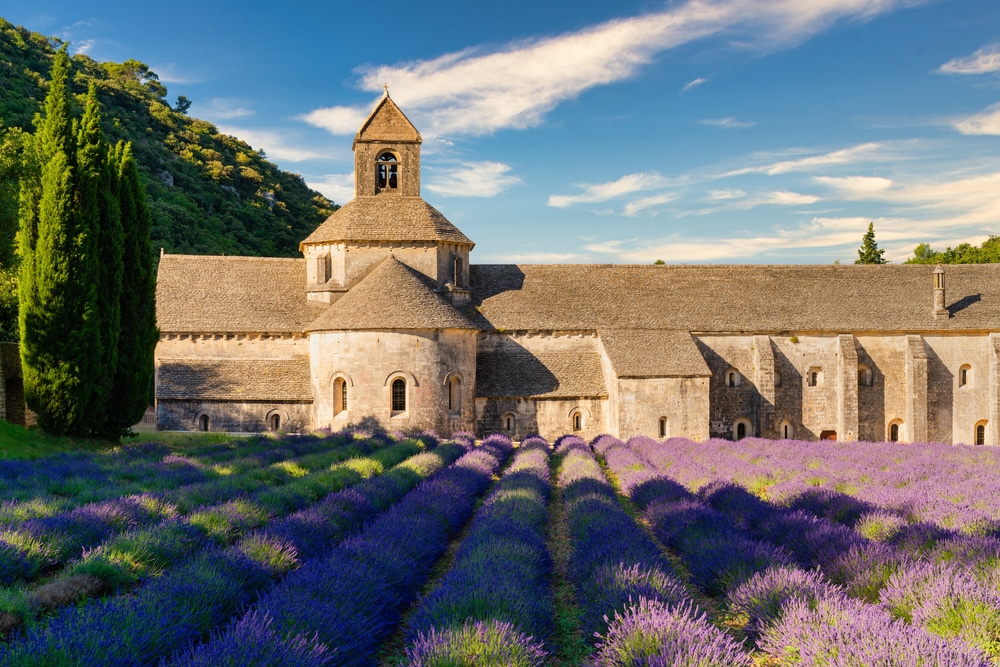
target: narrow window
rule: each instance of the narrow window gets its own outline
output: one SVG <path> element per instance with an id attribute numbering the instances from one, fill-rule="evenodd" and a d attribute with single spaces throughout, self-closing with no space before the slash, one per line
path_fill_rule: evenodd
<path id="1" fill-rule="evenodd" d="M 741 422 L 737 424 L 736 440 L 743 440 L 746 436 L 746 427 L 745 423 Z"/>
<path id="2" fill-rule="evenodd" d="M 376 185 L 378 190 L 396 189 L 398 184 L 398 165 L 396 156 L 391 153 L 384 153 L 377 158 L 376 177 Z"/>
<path id="3" fill-rule="evenodd" d="M 899 442 L 899 423 L 894 423 L 890 425 L 889 441 L 894 442 Z"/>
<path id="4" fill-rule="evenodd" d="M 280 431 L 281 420 L 279 414 L 273 414 L 270 419 L 270 429 L 275 432 Z"/>
<path id="5" fill-rule="evenodd" d="M 345 378 L 336 378 L 334 381 L 334 388 L 333 392 L 334 396 L 334 415 L 339 414 L 347 410 L 347 384 Z"/>
<path id="6" fill-rule="evenodd" d="M 978 423 L 975 428 L 975 445 L 985 445 L 985 423 Z"/>
<path id="7" fill-rule="evenodd" d="M 959 370 L 959 386 L 962 387 L 967 386 L 971 382 L 972 376 L 972 370 L 970 365 L 966 364 L 961 366 Z"/>
<path id="8" fill-rule="evenodd" d="M 659 420 L 659 438 L 667 438 L 667 418 L 662 416 Z"/>
<path id="9" fill-rule="evenodd" d="M 810 385 L 812 386 L 816 386 L 818 381 L 818 373 L 816 372 L 812 372 L 810 376 Z"/>
<path id="10" fill-rule="evenodd" d="M 505 432 L 509 435 L 514 435 L 516 423 L 514 415 L 510 414 L 506 414 L 504 418 L 504 428 Z"/>
<path id="11" fill-rule="evenodd" d="M 728 378 L 727 383 L 729 387 L 737 387 L 737 373 L 731 370 L 728 374 Z"/>
<path id="12" fill-rule="evenodd" d="M 781 426 L 781 434 L 782 438 L 788 440 L 794 438 L 794 427 L 790 421 L 784 421 Z"/>
<path id="13" fill-rule="evenodd" d="M 572 417 L 572 427 L 574 431 L 582 431 L 582 413 L 578 412 L 575 412 Z"/>
<path id="14" fill-rule="evenodd" d="M 774 375 L 774 387 L 778 387 L 782 386 L 782 377 L 780 371 L 775 370 Z"/>
<path id="15" fill-rule="evenodd" d="M 459 377 L 454 376 L 449 379 L 448 386 L 448 409 L 453 414 L 457 414 L 461 413 L 461 381 Z"/>
<path id="16" fill-rule="evenodd" d="M 859 364 L 858 369 L 858 382 L 859 386 L 873 386 L 873 374 L 871 368 L 865 364 Z"/>
<path id="17" fill-rule="evenodd" d="M 209 418 L 207 414 L 202 414 L 199 418 L 199 429 L 206 432 L 209 431 Z"/>
<path id="18" fill-rule="evenodd" d="M 398 378 L 392 381 L 391 390 L 391 410 L 394 412 L 401 412 L 406 410 L 406 383 L 402 378 Z"/>
<path id="19" fill-rule="evenodd" d="M 453 284 L 457 287 L 463 286 L 463 265 L 461 257 L 455 257 L 453 261 Z"/>

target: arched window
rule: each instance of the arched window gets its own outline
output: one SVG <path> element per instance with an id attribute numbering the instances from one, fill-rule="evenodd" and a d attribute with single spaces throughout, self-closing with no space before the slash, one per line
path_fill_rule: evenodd
<path id="1" fill-rule="evenodd" d="M 583 428 L 583 417 L 582 412 L 578 411 L 574 411 L 571 416 L 572 428 L 573 431 L 581 431 Z"/>
<path id="2" fill-rule="evenodd" d="M 505 433 L 512 436 L 515 432 L 516 428 L 516 418 L 511 412 L 503 416 L 503 426 Z"/>
<path id="3" fill-rule="evenodd" d="M 398 170 L 399 166 L 396 156 L 388 151 L 378 156 L 376 168 L 376 191 L 391 190 L 398 188 Z"/>
<path id="4" fill-rule="evenodd" d="M 781 423 L 780 428 L 779 428 L 782 439 L 790 440 L 794 438 L 794 426 L 791 421 L 786 420 Z"/>
<path id="5" fill-rule="evenodd" d="M 971 365 L 965 364 L 960 367 L 959 372 L 959 386 L 964 387 L 971 384 L 972 378 L 972 370 Z"/>
<path id="6" fill-rule="evenodd" d="M 269 422 L 269 427 L 271 431 L 276 432 L 280 431 L 281 423 L 281 419 L 279 414 L 275 413 L 276 414 L 271 415 Z"/>
<path id="7" fill-rule="evenodd" d="M 891 421 L 888 428 L 887 437 L 888 441 L 893 442 L 899 442 L 902 436 L 902 430 L 903 422 L 899 419 Z"/>
<path id="8" fill-rule="evenodd" d="M 659 429 L 658 427 L 659 438 L 666 438 L 668 431 L 668 421 L 666 417 L 661 417 L 659 420 Z"/>
<path id="9" fill-rule="evenodd" d="M 782 384 L 782 379 L 781 372 L 775 369 L 774 376 L 774 386 L 779 388 Z"/>
<path id="10" fill-rule="evenodd" d="M 752 426 L 749 420 L 745 418 L 740 418 L 735 421 L 733 425 L 733 439 L 738 441 L 752 435 Z"/>
<path id="11" fill-rule="evenodd" d="M 737 424 L 737 428 L 736 437 L 737 440 L 743 440 L 746 436 L 746 424 L 742 423 Z"/>
<path id="12" fill-rule="evenodd" d="M 453 284 L 457 287 L 462 286 L 464 282 L 463 277 L 463 261 L 461 257 L 456 256 L 453 260 Z"/>
<path id="13" fill-rule="evenodd" d="M 348 392 L 346 379 L 338 377 L 334 381 L 333 389 L 334 407 L 334 414 L 336 415 L 346 411 L 347 409 L 347 398 Z"/>
<path id="14" fill-rule="evenodd" d="M 731 368 L 727 371 L 726 376 L 726 386 L 731 387 L 739 387 L 741 384 L 741 374 L 736 370 Z"/>
<path id="15" fill-rule="evenodd" d="M 404 379 L 400 378 L 396 378 L 391 385 L 391 411 L 395 413 L 406 411 L 406 383 Z"/>
<path id="16" fill-rule="evenodd" d="M 209 416 L 206 414 L 202 414 L 198 419 L 199 426 L 199 430 L 206 432 L 209 431 L 210 423 Z"/>
<path id="17" fill-rule="evenodd" d="M 870 367 L 865 364 L 858 364 L 858 382 L 859 386 L 873 386 L 873 373 Z"/>
<path id="18" fill-rule="evenodd" d="M 975 425 L 975 429 L 974 433 L 975 439 L 974 438 L 975 445 L 985 445 L 986 435 L 986 429 L 987 421 L 980 421 Z"/>
<path id="19" fill-rule="evenodd" d="M 461 380 L 456 374 L 448 380 L 448 409 L 451 414 L 461 414 Z"/>

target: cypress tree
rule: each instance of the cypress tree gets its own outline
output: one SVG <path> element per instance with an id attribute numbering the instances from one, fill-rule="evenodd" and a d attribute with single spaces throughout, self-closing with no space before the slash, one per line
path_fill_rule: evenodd
<path id="1" fill-rule="evenodd" d="M 92 213 L 80 204 L 77 158 L 67 85 L 69 58 L 64 49 L 55 56 L 45 107 L 45 116 L 37 127 L 34 153 L 38 163 L 35 178 L 26 178 L 21 197 L 22 255 L 19 320 L 23 380 L 26 403 L 38 414 L 39 424 L 53 433 L 79 433 L 83 431 L 95 376 L 99 369 L 95 353 L 100 347 L 95 282 L 95 238 Z"/>
<path id="2" fill-rule="evenodd" d="M 118 345 L 117 365 L 108 405 L 108 425 L 110 434 L 122 434 L 140 420 L 148 405 L 153 383 L 154 368 L 153 355 L 159 335 L 155 321 L 155 277 L 150 239 L 151 217 L 145 201 L 145 193 L 131 149 L 131 144 L 119 143 L 115 150 L 118 172 L 120 213 L 124 233 L 123 258 L 124 275 L 120 306 L 121 327 Z"/>
<path id="3" fill-rule="evenodd" d="M 81 218 L 81 225 L 93 230 L 94 245 L 90 270 L 94 272 L 90 278 L 95 288 L 97 337 L 93 355 L 97 368 L 82 430 L 99 435 L 111 435 L 108 425 L 109 398 L 117 365 L 122 287 L 123 236 L 118 197 L 118 168 L 115 155 L 104 139 L 100 124 L 100 109 L 95 86 L 92 82 L 88 92 L 85 111 L 78 134 L 78 214 Z"/>

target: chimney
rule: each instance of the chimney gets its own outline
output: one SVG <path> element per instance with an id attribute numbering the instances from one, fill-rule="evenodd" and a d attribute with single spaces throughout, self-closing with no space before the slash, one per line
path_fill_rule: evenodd
<path id="1" fill-rule="evenodd" d="M 934 297 L 932 313 L 934 319 L 947 319 L 951 316 L 949 312 L 945 307 L 945 271 L 939 263 L 933 272 L 934 278 Z"/>

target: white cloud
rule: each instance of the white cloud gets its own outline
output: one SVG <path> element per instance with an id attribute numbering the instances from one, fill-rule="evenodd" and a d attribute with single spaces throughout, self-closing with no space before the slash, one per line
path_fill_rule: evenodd
<path id="1" fill-rule="evenodd" d="M 794 159 L 780 160 L 756 166 L 746 167 L 726 172 L 724 176 L 734 176 L 757 173 L 771 176 L 795 172 L 810 171 L 836 165 L 841 166 L 864 161 L 883 160 L 891 159 L 886 151 L 886 145 L 878 142 L 869 142 L 847 148 L 810 156 Z"/>
<path id="2" fill-rule="evenodd" d="M 725 117 L 727 118 L 713 119 L 702 119 L 698 121 L 699 124 L 727 128 L 748 128 L 757 125 L 756 121 L 740 121 L 733 117 Z"/>
<path id="3" fill-rule="evenodd" d="M 627 79 L 660 53 L 698 39 L 727 32 L 741 31 L 743 47 L 770 49 L 799 42 L 843 19 L 865 20 L 915 1 L 911 0 L 690 0 L 661 12 L 610 21 L 572 33 L 514 43 L 489 53 L 473 48 L 429 60 L 363 69 L 359 84 L 362 90 L 378 92 L 387 81 L 393 96 L 429 135 L 487 134 L 505 128 L 523 128 L 539 124 L 547 112 L 591 88 Z M 337 106 L 316 110 L 302 117 L 308 122 L 337 134 L 354 134 L 370 108 Z"/>
<path id="4" fill-rule="evenodd" d="M 643 211 L 672 202 L 678 197 L 673 193 L 667 193 L 643 198 L 629 203 L 624 208 L 622 214 L 627 217 L 633 217 Z"/>
<path id="5" fill-rule="evenodd" d="M 970 56 L 955 58 L 942 65 L 938 70 L 942 73 L 955 74 L 980 74 L 994 72 L 1000 72 L 1000 42 L 980 48 Z"/>
<path id="6" fill-rule="evenodd" d="M 334 202 L 341 205 L 354 198 L 355 190 L 353 173 L 345 174 L 327 174 L 316 180 L 307 180 L 306 185 L 314 190 L 318 191 Z"/>
<path id="7" fill-rule="evenodd" d="M 1000 135 L 1000 102 L 988 108 L 979 114 L 975 114 L 954 122 L 953 127 L 961 133 L 967 135 Z"/>
<path id="8" fill-rule="evenodd" d="M 237 98 L 211 98 L 207 104 L 195 103 L 194 105 L 196 114 L 209 120 L 224 120 L 255 115 L 255 111 L 243 105 L 245 100 Z"/>
<path id="9" fill-rule="evenodd" d="M 840 195 L 852 199 L 863 199 L 885 191 L 892 187 L 893 181 L 887 178 L 879 177 L 847 176 L 849 177 L 815 177 L 815 181 L 837 190 Z"/>
<path id="10" fill-rule="evenodd" d="M 244 141 L 253 147 L 264 150 L 269 158 L 294 162 L 316 159 L 328 158 L 332 156 L 311 149 L 289 145 L 284 134 L 277 132 L 265 130 L 241 128 L 229 126 L 218 126 L 219 133 L 232 135 Z"/>
<path id="11" fill-rule="evenodd" d="M 430 178 L 426 182 L 427 189 L 443 196 L 468 197 L 493 197 L 512 185 L 520 183 L 521 179 L 508 173 L 512 169 L 506 163 L 488 162 L 464 162 L 457 166 L 438 171 L 432 171 Z"/>
<path id="12" fill-rule="evenodd" d="M 161 82 L 167 84 L 189 84 L 202 82 L 205 78 L 188 73 L 182 72 L 174 63 L 160 63 L 160 65 L 150 67 L 157 75 Z"/>
<path id="13" fill-rule="evenodd" d="M 72 54 L 88 54 L 96 44 L 96 39 L 85 39 L 72 42 Z"/>
<path id="14" fill-rule="evenodd" d="M 670 185 L 670 180 L 655 172 L 644 172 L 625 175 L 614 181 L 598 184 L 581 184 L 577 187 L 583 188 L 584 192 L 578 195 L 551 195 L 548 200 L 548 205 L 552 207 L 563 208 L 576 204 L 602 202 L 638 191 L 657 189 Z"/>
<path id="15" fill-rule="evenodd" d="M 708 199 L 714 201 L 722 201 L 742 198 L 747 196 L 747 192 L 739 189 L 724 189 L 720 190 L 711 190 L 708 194 Z"/>
<path id="16" fill-rule="evenodd" d="M 695 87 L 705 83 L 709 80 L 703 77 L 699 77 L 689 82 L 682 88 L 681 92 L 687 92 Z"/>

